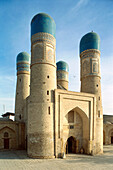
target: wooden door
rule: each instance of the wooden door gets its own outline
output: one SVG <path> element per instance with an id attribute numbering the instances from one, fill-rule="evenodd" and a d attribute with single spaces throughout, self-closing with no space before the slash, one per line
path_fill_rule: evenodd
<path id="1" fill-rule="evenodd" d="M 4 149 L 9 149 L 9 139 L 4 139 Z"/>

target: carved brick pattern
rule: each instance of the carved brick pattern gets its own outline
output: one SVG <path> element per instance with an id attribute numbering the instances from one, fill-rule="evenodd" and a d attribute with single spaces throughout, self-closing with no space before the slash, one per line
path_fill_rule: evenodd
<path id="1" fill-rule="evenodd" d="M 90 49 L 83 51 L 80 55 L 81 58 L 89 57 L 90 54 L 92 57 L 92 53 L 94 58 L 95 55 L 97 58 L 97 53 L 100 57 L 100 51 L 95 49 Z M 87 55 L 88 55 L 88 56 L 87 57 Z"/>
<path id="2" fill-rule="evenodd" d="M 39 32 L 41 33 L 34 34 L 31 39 L 32 43 L 32 44 L 37 42 L 40 41 L 44 41 L 49 43 L 54 46 L 56 45 L 56 40 L 51 34 L 45 33 Z"/>
<path id="3" fill-rule="evenodd" d="M 84 75 L 89 73 L 90 67 L 89 63 L 86 59 L 83 63 L 83 73 L 82 74 Z"/>

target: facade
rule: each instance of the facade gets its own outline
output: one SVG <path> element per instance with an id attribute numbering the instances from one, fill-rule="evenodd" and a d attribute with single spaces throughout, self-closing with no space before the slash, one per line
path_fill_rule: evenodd
<path id="1" fill-rule="evenodd" d="M 104 115 L 103 117 L 104 121 L 103 128 L 103 144 L 106 145 L 113 144 L 113 115 Z"/>
<path id="2" fill-rule="evenodd" d="M 30 56 L 24 52 L 20 53 L 17 57 L 17 82 L 15 104 L 15 117 L 14 126 L 9 129 L 13 130 L 17 124 L 24 127 L 22 134 L 25 134 L 19 138 L 18 134 L 16 137 L 25 143 L 21 146 L 27 149 L 28 156 L 34 158 L 49 158 L 62 157 L 66 153 L 72 153 L 99 154 L 103 153 L 103 116 L 101 96 L 101 85 L 100 78 L 101 80 L 100 67 L 100 38 L 95 32 L 91 32 L 82 37 L 80 43 L 80 47 L 81 87 L 81 91 L 79 92 L 68 91 L 68 87 L 69 79 L 68 81 L 69 68 L 67 63 L 63 61 L 56 62 L 56 57 L 55 53 L 56 49 L 56 39 L 55 35 L 56 31 L 56 26 L 54 20 L 48 15 L 44 13 L 39 13 L 31 20 L 31 65 L 30 62 Z M 14 131 L 21 133 L 18 128 Z M 18 142 L 16 141 L 17 148 L 19 148 Z"/>
<path id="3" fill-rule="evenodd" d="M 25 124 L 23 123 L 18 122 L 14 121 L 10 120 L 12 119 L 0 118 L 0 149 L 25 149 Z"/>

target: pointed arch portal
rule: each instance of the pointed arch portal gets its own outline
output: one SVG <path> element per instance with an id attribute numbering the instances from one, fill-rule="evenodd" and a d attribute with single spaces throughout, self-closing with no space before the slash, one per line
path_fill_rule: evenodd
<path id="1" fill-rule="evenodd" d="M 71 137 L 68 138 L 66 148 L 66 153 L 76 153 L 76 139 L 75 138 L 71 136 Z"/>

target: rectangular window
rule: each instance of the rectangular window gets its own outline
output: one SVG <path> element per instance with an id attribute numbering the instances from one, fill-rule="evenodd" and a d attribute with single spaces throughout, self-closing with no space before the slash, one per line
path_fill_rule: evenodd
<path id="1" fill-rule="evenodd" d="M 48 108 L 48 114 L 50 114 L 50 105 Z"/>
<path id="2" fill-rule="evenodd" d="M 47 95 L 49 95 L 49 91 L 47 91 Z"/>
<path id="3" fill-rule="evenodd" d="M 98 111 L 98 117 L 100 117 L 100 111 Z"/>
<path id="4" fill-rule="evenodd" d="M 70 129 L 74 129 L 74 126 L 72 125 L 70 125 Z"/>

